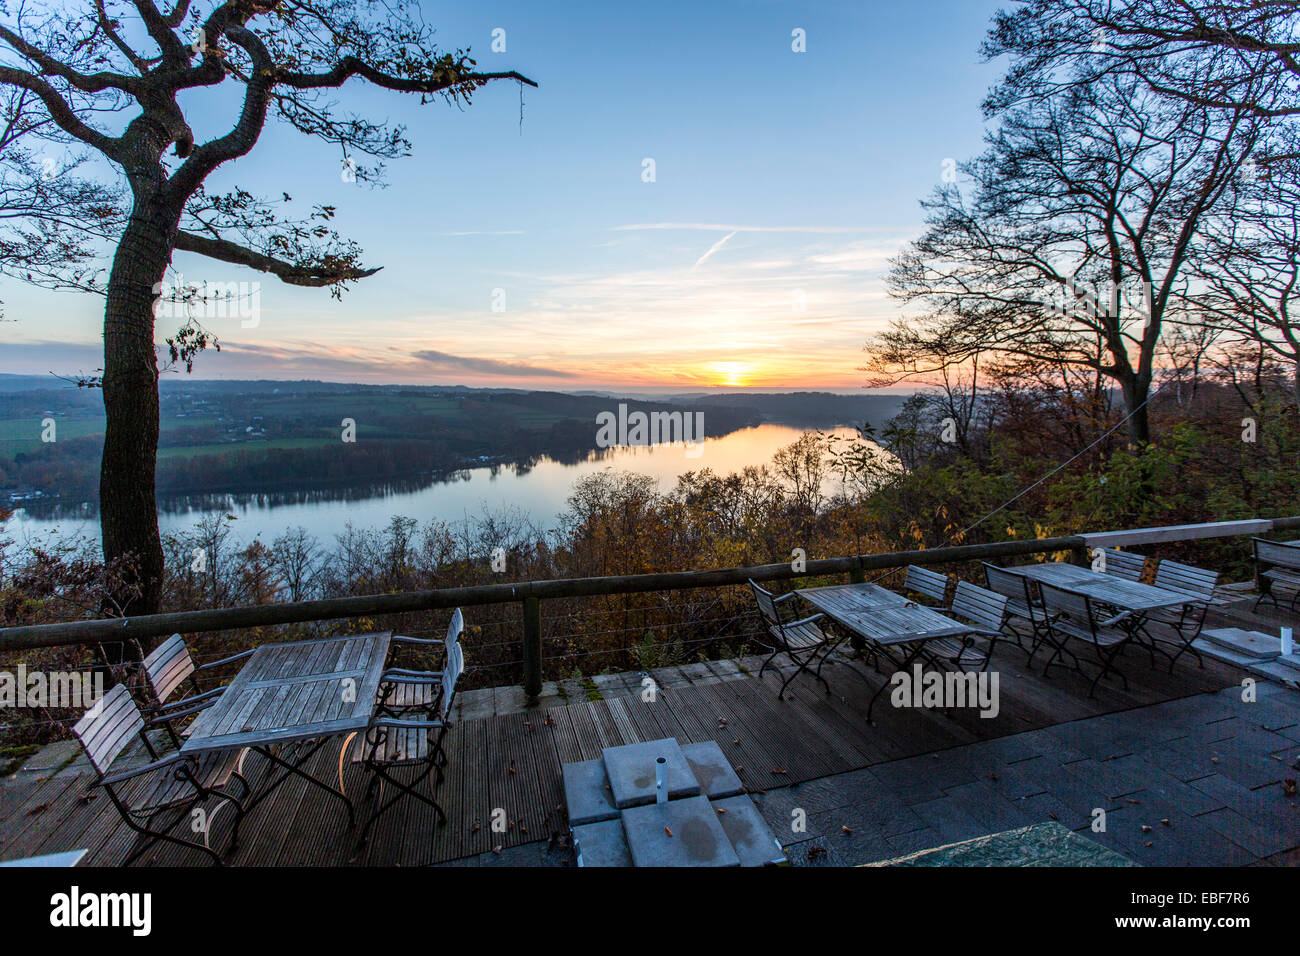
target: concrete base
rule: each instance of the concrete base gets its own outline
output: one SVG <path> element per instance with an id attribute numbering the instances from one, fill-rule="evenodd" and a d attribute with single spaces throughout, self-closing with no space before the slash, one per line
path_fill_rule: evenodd
<path id="1" fill-rule="evenodd" d="M 633 865 L 620 818 L 574 827 L 572 831 L 578 867 L 628 867 Z"/>
<path id="2" fill-rule="evenodd" d="M 787 860 L 783 849 L 749 796 L 741 795 L 711 802 L 719 822 L 740 859 L 740 865 L 746 867 L 785 864 Z"/>
<path id="3" fill-rule="evenodd" d="M 705 742 L 683 745 L 681 749 L 697 780 L 704 796 L 712 801 L 745 793 L 744 786 L 723 753 L 719 745 L 714 740 Z"/>
<path id="4" fill-rule="evenodd" d="M 1238 628 L 1221 628 L 1202 631 L 1201 638 L 1230 652 L 1249 658 L 1260 660 L 1268 660 L 1278 657 L 1282 651 L 1280 637 Z"/>
<path id="5" fill-rule="evenodd" d="M 569 822 L 572 827 L 618 818 L 618 812 L 607 780 L 603 760 L 591 760 L 564 764 L 562 768 L 563 783 Z"/>
<path id="6" fill-rule="evenodd" d="M 718 815 L 705 796 L 697 796 L 631 808 L 623 812 L 623 825 L 633 863 L 636 867 L 739 867 L 740 858 L 718 820 Z"/>
<path id="7" fill-rule="evenodd" d="M 656 762 L 659 757 L 666 758 L 668 795 L 670 800 L 698 795 L 702 791 L 677 741 L 671 737 L 658 740 L 603 749 L 602 755 L 615 805 L 621 809 L 652 803 L 656 798 Z"/>

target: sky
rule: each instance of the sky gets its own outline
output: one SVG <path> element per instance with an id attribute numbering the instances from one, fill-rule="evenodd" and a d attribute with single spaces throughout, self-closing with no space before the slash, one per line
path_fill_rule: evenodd
<path id="1" fill-rule="evenodd" d="M 327 202 L 337 208 L 336 228 L 363 246 L 365 264 L 384 268 L 334 300 L 326 290 L 296 288 L 249 270 L 177 252 L 172 282 L 242 283 L 242 308 L 201 319 L 220 339 L 221 351 L 200 356 L 194 377 L 522 387 L 664 389 L 744 387 L 847 390 L 861 386 L 866 338 L 901 312 L 884 287 L 887 260 L 922 229 L 919 203 L 939 182 L 946 162 L 980 152 L 984 126 L 978 105 L 1002 64 L 982 62 L 977 51 L 997 2 L 954 0 L 614 4 L 613 3 L 425 3 L 425 15 L 446 48 L 470 47 L 481 71 L 518 70 L 541 84 L 532 90 L 499 81 L 477 92 L 468 109 L 419 101 L 352 81 L 338 96 L 340 108 L 405 124 L 414 154 L 388 164 L 385 189 L 346 180 L 339 151 L 271 121 L 254 151 L 209 178 L 212 191 L 239 186 L 267 196 L 288 192 L 296 209 Z M 0 325 L 0 372 L 71 375 L 101 367 L 102 298 L 42 290 L 0 280 L 6 322 Z M 222 133 L 237 111 L 233 90 L 184 103 L 200 139 Z M 179 322 L 163 316 L 156 331 L 159 343 Z M 504 30 L 505 52 L 491 51 L 496 29 Z M 805 33 L 806 52 L 793 51 L 795 30 Z"/>

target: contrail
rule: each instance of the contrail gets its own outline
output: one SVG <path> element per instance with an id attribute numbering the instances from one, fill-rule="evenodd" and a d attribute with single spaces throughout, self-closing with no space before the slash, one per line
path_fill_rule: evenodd
<path id="1" fill-rule="evenodd" d="M 737 234 L 738 230 L 734 230 L 715 243 L 697 260 L 692 268 L 696 268 L 709 258 L 733 237 Z"/>

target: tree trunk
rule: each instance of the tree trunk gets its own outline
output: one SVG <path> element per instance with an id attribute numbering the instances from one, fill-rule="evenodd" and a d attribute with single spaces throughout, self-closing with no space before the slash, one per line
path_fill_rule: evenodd
<path id="1" fill-rule="evenodd" d="M 1144 376 L 1139 375 L 1126 377 L 1121 382 L 1122 392 L 1126 413 L 1131 415 L 1128 420 L 1127 427 L 1129 443 L 1132 448 L 1140 448 L 1150 443 L 1150 428 L 1147 402 L 1150 390 L 1150 380 Z"/>
<path id="2" fill-rule="evenodd" d="M 106 429 L 101 469 L 100 502 L 103 558 L 122 579 L 109 595 L 105 612 L 136 615 L 156 612 L 160 604 L 163 562 L 155 499 L 155 474 L 159 427 L 158 371 L 154 343 L 154 305 L 170 256 L 176 221 L 162 212 L 135 210 L 116 250 L 108 284 L 104 333 L 103 393 L 106 415 Z"/>

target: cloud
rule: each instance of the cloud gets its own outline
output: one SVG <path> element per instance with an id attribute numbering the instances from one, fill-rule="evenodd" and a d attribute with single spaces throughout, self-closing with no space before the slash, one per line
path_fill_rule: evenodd
<path id="1" fill-rule="evenodd" d="M 680 222 L 661 222 L 632 224 L 611 227 L 613 231 L 679 230 L 749 232 L 784 232 L 833 234 L 838 233 L 856 233 L 881 231 L 882 227 L 832 226 L 752 226 Z"/>
<path id="2" fill-rule="evenodd" d="M 448 353 L 434 350 L 421 350 L 413 353 L 414 357 L 445 370 L 458 370 L 471 371 L 483 374 L 513 377 L 535 377 L 571 379 L 576 377 L 574 373 L 558 369 L 534 366 L 485 358 L 453 355 Z"/>

